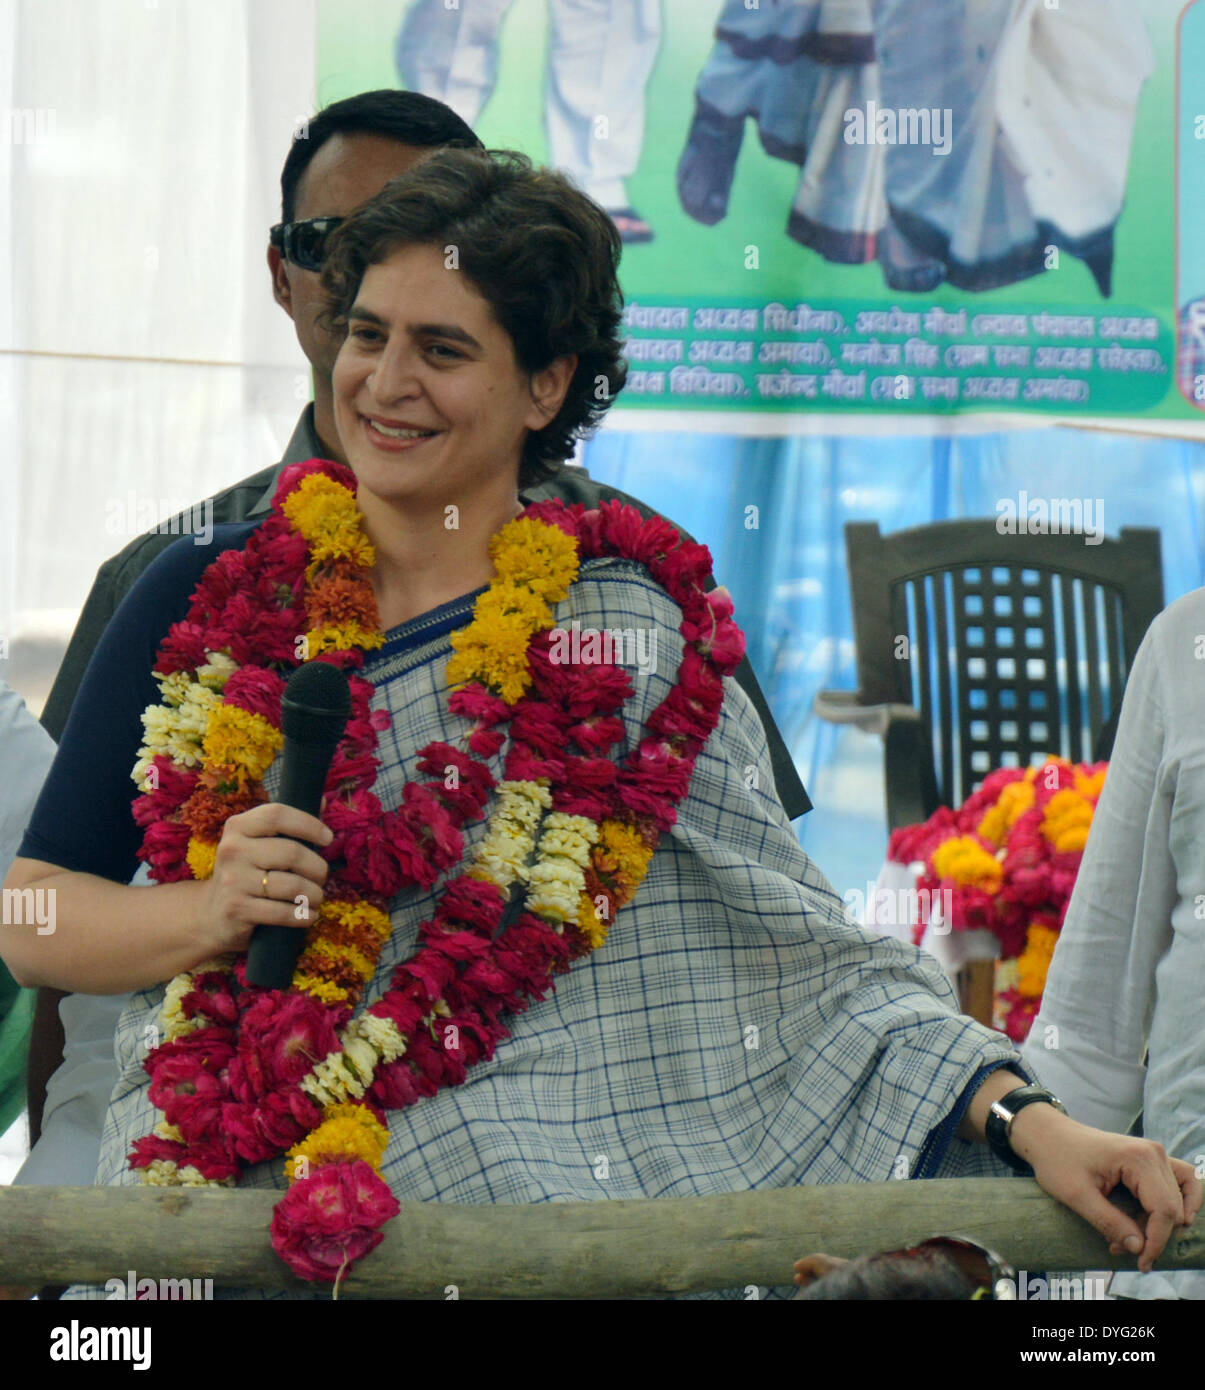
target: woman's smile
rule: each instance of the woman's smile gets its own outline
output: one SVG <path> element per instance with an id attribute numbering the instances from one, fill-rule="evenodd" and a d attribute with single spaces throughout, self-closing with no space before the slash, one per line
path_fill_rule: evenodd
<path id="1" fill-rule="evenodd" d="M 390 421 L 384 417 L 361 414 L 359 418 L 366 437 L 373 446 L 387 452 L 404 452 L 416 448 L 437 437 L 442 431 L 428 429 L 422 426 L 407 423 Z"/>

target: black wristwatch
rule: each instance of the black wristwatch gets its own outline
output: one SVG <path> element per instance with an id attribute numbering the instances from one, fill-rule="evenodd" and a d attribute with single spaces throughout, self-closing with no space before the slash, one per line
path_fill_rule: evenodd
<path id="1" fill-rule="evenodd" d="M 1059 1113 L 1067 1114 L 1065 1106 L 1052 1092 L 1036 1085 L 1026 1085 L 1012 1091 L 991 1105 L 985 1126 L 985 1139 L 992 1152 L 1019 1173 L 1029 1176 L 1033 1173 L 1032 1167 L 1017 1155 L 1010 1143 L 1012 1123 L 1017 1113 L 1027 1105 L 1040 1102 L 1051 1104 Z"/>

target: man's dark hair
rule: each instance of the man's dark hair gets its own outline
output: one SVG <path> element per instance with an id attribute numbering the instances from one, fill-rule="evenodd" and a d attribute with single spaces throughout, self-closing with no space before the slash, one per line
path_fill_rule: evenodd
<path id="1" fill-rule="evenodd" d="M 908 1252 L 893 1251 L 855 1259 L 833 1270 L 797 1293 L 796 1300 L 827 1301 L 871 1300 L 942 1301 L 970 1299 L 977 1286 L 952 1255 L 942 1250 L 922 1248 Z"/>
<path id="2" fill-rule="evenodd" d="M 329 105 L 316 115 L 295 135 L 281 172 L 282 222 L 291 222 L 295 217 L 297 188 L 306 169 L 324 143 L 337 134 L 366 134 L 389 138 L 416 148 L 431 148 L 448 145 L 479 149 L 483 146 L 470 127 L 449 107 L 436 99 L 411 91 L 381 89 L 359 94 Z"/>
<path id="3" fill-rule="evenodd" d="M 623 298 L 616 274 L 622 246 L 616 226 L 603 210 L 557 171 L 534 168 L 526 155 L 506 150 L 442 149 L 390 183 L 338 228 L 329 241 L 322 283 L 332 301 L 328 316 L 332 328 L 344 327 L 366 270 L 402 248 L 430 244 L 444 256 L 454 246 L 458 268 L 490 305 L 495 318 L 511 338 L 516 361 L 524 373 L 537 374 L 559 358 L 576 354 L 578 362 L 559 412 L 545 428 L 527 434 L 518 482 L 525 488 L 553 476 L 573 451 L 576 440 L 597 426 L 627 377 L 619 333 Z"/>

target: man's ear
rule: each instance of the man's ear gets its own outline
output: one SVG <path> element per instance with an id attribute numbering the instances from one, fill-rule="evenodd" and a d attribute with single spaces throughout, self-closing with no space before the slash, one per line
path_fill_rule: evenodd
<path id="1" fill-rule="evenodd" d="M 287 267 L 279 249 L 270 243 L 267 249 L 267 259 L 272 278 L 274 299 L 292 319 L 293 313 L 291 287 L 288 278 Z"/>
<path id="2" fill-rule="evenodd" d="M 539 431 L 553 420 L 563 403 L 578 363 L 576 354 L 555 359 L 547 368 L 531 376 L 531 391 L 534 412 L 537 418 L 536 423 L 529 423 L 529 428 Z"/>

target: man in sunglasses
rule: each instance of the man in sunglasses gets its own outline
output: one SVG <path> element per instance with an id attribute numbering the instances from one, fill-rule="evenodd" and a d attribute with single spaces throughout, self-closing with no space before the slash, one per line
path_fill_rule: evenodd
<path id="1" fill-rule="evenodd" d="M 386 90 L 364 93 L 327 107 L 295 136 L 281 173 L 282 221 L 271 229 L 267 254 L 275 299 L 292 318 L 300 345 L 312 367 L 313 401 L 305 407 L 280 461 L 211 498 L 213 524 L 267 517 L 279 472 L 286 464 L 316 457 L 345 461 L 335 426 L 331 375 L 343 338 L 324 327 L 321 316 L 327 305 L 319 280 L 326 239 L 340 221 L 435 149 L 449 144 L 482 145 L 468 125 L 443 103 L 418 93 Z M 18 1181 L 67 1185 L 92 1183 L 104 1109 L 116 1075 L 111 1035 L 125 998 L 97 1000 L 40 990 L 30 1050 L 29 1101 L 31 1139 L 36 1141 L 44 1126 L 57 1113 L 59 1130 L 71 1137 L 65 1144 L 51 1135 L 18 1176 Z M 41 716 L 43 726 L 58 742 L 91 654 L 122 599 L 155 556 L 176 538 L 176 528 L 167 525 L 137 537 L 100 568 Z M 765 726 L 768 758 L 789 819 L 812 808 L 747 659 L 735 675 L 753 701 Z M 651 514 L 636 498 L 594 482 L 583 469 L 571 469 L 549 482 L 523 492 L 528 501 L 555 496 L 590 506 L 615 497 Z M 73 1067 L 62 1067 L 46 1088 L 65 1051 L 58 1003 L 71 1020 Z M 79 1063 L 86 1050 L 92 1075 Z M 95 1146 L 85 1139 L 94 1127 Z M 74 1128 L 62 1128 L 69 1114 Z"/>

